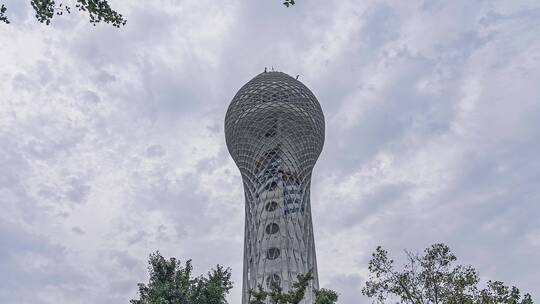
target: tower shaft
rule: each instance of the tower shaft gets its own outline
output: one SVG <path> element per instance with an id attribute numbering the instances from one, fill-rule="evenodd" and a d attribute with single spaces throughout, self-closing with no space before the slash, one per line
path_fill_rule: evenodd
<path id="1" fill-rule="evenodd" d="M 313 288 L 318 288 L 318 277 L 311 212 L 310 197 L 311 171 L 322 149 L 324 138 L 324 118 L 319 104 L 313 95 L 303 84 L 286 74 L 277 72 L 261 73 L 241 88 L 232 101 L 227 113 L 225 125 L 227 145 L 242 175 L 245 198 L 245 224 L 243 290 L 242 304 L 249 304 L 250 290 L 256 290 L 259 285 L 268 290 L 273 284 L 277 284 L 287 293 L 299 274 L 312 272 L 314 278 L 307 291 L 303 303 L 313 303 Z"/>

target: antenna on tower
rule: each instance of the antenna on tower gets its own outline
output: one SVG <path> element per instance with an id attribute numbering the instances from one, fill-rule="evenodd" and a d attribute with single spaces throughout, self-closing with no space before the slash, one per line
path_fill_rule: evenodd
<path id="1" fill-rule="evenodd" d="M 299 74 L 296 76 L 296 80 L 298 80 L 299 76 Z"/>
<path id="2" fill-rule="evenodd" d="M 267 67 L 264 68 L 264 73 L 268 72 L 267 71 Z"/>

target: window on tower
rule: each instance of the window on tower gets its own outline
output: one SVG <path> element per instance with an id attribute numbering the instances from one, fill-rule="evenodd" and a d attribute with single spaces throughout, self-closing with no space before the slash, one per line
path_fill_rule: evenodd
<path id="1" fill-rule="evenodd" d="M 265 190 L 269 191 L 273 191 L 277 188 L 278 184 L 274 181 L 270 183 L 265 186 Z"/>
<path id="2" fill-rule="evenodd" d="M 280 255 L 280 249 L 275 247 L 272 247 L 268 249 L 266 255 L 268 260 L 273 260 L 277 259 Z"/>
<path id="3" fill-rule="evenodd" d="M 270 288 L 274 285 L 276 285 L 280 286 L 281 282 L 281 279 L 279 275 L 275 273 L 270 275 L 269 275 L 266 280 L 266 284 L 268 288 Z"/>
<path id="4" fill-rule="evenodd" d="M 275 211 L 278 207 L 278 203 L 274 201 L 270 201 L 272 202 L 267 203 L 265 207 L 265 210 L 269 212 Z"/>
<path id="5" fill-rule="evenodd" d="M 275 223 L 271 223 L 267 225 L 265 229 L 266 233 L 270 235 L 275 234 L 278 232 L 279 232 L 279 225 Z"/>

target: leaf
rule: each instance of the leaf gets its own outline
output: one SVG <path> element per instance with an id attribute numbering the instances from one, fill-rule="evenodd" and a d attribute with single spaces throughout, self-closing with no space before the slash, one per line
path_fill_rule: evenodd
<path id="1" fill-rule="evenodd" d="M 149 280 L 147 284 L 141 283 L 138 284 L 138 290 L 139 298 L 130 300 L 131 304 L 175 303 L 204 304 L 226 304 L 226 296 L 232 287 L 231 274 L 231 270 L 218 265 L 209 271 L 206 276 L 192 277 L 192 271 L 193 269 L 191 260 L 187 260 L 183 265 L 175 258 L 166 259 L 157 251 L 149 256 L 148 266 Z"/>
<path id="2" fill-rule="evenodd" d="M 378 303 L 386 303 L 388 299 L 398 298 L 401 303 L 415 304 L 420 303 L 429 303 L 492 304 L 496 303 L 505 304 L 533 304 L 530 295 L 525 295 L 521 301 L 520 290 L 515 287 L 509 287 L 498 281 L 488 281 L 486 288 L 478 291 L 479 276 L 477 272 L 472 266 L 456 265 L 457 258 L 445 244 L 439 243 L 425 249 L 423 255 L 405 250 L 407 257 L 407 263 L 400 269 L 394 268 L 393 261 L 388 258 L 388 252 L 378 246 L 373 254 L 368 266 L 370 275 L 361 292 Z"/>
<path id="3" fill-rule="evenodd" d="M 3 3 L 0 7 L 0 22 L 3 22 L 7 24 L 10 24 L 10 22 L 5 14 L 5 13 L 7 10 L 7 9 Z"/>

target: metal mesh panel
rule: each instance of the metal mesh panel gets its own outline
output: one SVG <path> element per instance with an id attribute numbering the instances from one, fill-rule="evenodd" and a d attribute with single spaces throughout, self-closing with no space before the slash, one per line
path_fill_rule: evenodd
<path id="1" fill-rule="evenodd" d="M 318 281 L 310 202 L 310 188 L 311 172 L 322 149 L 324 141 L 324 117 L 318 101 L 309 89 L 297 80 L 284 73 L 278 72 L 264 72 L 255 77 L 240 89 L 233 99 L 228 109 L 225 120 L 225 131 L 227 147 L 241 173 L 244 187 L 246 210 L 244 253 L 243 304 L 249 303 L 249 289 L 255 290 L 259 284 L 266 288 L 273 282 L 278 283 L 286 292 L 299 274 L 312 271 L 314 276 L 313 287 L 318 288 Z M 303 303 L 313 303 L 313 294 L 308 291 Z"/>

